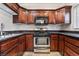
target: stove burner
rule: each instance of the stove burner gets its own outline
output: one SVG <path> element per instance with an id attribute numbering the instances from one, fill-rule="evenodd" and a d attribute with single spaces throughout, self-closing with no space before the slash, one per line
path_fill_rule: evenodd
<path id="1" fill-rule="evenodd" d="M 39 32 L 35 32 L 34 36 L 37 37 L 48 37 L 49 35 L 49 33 L 48 32 L 40 31 Z"/>

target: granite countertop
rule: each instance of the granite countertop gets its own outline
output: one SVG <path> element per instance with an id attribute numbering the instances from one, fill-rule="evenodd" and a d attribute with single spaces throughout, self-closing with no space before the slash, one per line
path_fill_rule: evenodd
<path id="1" fill-rule="evenodd" d="M 33 32 L 25 32 L 21 33 L 15 33 L 7 35 L 0 36 L 0 41 L 3 41 L 8 39 L 11 38 L 19 36 L 26 34 L 33 34 Z"/>
<path id="2" fill-rule="evenodd" d="M 79 38 L 79 34 L 77 33 L 61 33 L 61 34 L 73 37 Z"/>
<path id="3" fill-rule="evenodd" d="M 31 34 L 31 32 L 24 32 L 22 33 L 17 33 L 9 35 L 1 36 L 0 37 L 0 41 L 3 41 L 8 39 L 11 38 L 15 37 L 26 34 Z M 79 38 L 79 34 L 77 33 L 73 33 L 61 32 L 50 32 L 50 34 L 49 35 L 54 33 L 59 34 L 61 34 L 73 37 L 78 38 Z M 32 34 L 33 34 L 33 33 L 32 32 Z"/>
<path id="4" fill-rule="evenodd" d="M 54 33 L 58 34 L 62 34 L 67 36 L 76 37 L 74 38 L 79 38 L 79 33 L 73 33 L 61 32 L 52 32 L 52 35 Z"/>
<path id="5" fill-rule="evenodd" d="M 3 41 L 8 39 L 11 38 L 19 36 L 24 34 L 26 33 L 20 33 L 18 34 L 14 34 L 2 36 L 0 36 L 0 41 Z"/>

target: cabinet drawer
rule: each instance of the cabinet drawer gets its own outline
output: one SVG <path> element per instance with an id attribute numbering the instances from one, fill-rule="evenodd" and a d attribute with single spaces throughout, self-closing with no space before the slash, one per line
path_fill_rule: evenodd
<path id="1" fill-rule="evenodd" d="M 17 46 L 14 48 L 5 55 L 7 56 L 17 56 L 18 54 L 18 47 Z"/>
<path id="2" fill-rule="evenodd" d="M 78 54 L 66 46 L 65 47 L 65 53 L 68 53 L 69 56 L 79 56 L 79 54 Z"/>
<path id="3" fill-rule="evenodd" d="M 11 39 L 13 40 L 9 40 L 1 43 L 1 52 L 3 52 L 7 50 L 16 44 L 18 41 L 17 39 Z"/>
<path id="4" fill-rule="evenodd" d="M 77 47 L 69 43 L 65 42 L 66 47 L 67 46 L 74 51 L 79 54 L 79 47 Z"/>
<path id="5" fill-rule="evenodd" d="M 79 40 L 77 40 L 74 38 L 69 37 L 71 38 L 67 37 L 66 37 L 65 40 L 66 41 L 74 45 L 79 47 Z"/>

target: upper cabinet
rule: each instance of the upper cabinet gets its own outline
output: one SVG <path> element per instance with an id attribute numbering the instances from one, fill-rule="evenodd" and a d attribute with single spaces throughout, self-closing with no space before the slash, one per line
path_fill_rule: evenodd
<path id="1" fill-rule="evenodd" d="M 65 6 L 65 7 L 57 9 L 55 12 L 55 20 L 56 24 L 69 24 L 71 19 L 71 6 Z"/>
<path id="2" fill-rule="evenodd" d="M 37 16 L 48 16 L 48 11 L 44 10 L 38 10 L 37 12 Z"/>
<path id="3" fill-rule="evenodd" d="M 30 10 L 28 14 L 28 18 L 27 23 L 30 24 L 34 24 L 34 20 L 36 16 L 47 16 L 48 18 L 48 24 L 70 24 L 71 18 L 71 6 L 65 6 L 60 8 L 59 8 L 55 10 Z"/>
<path id="4" fill-rule="evenodd" d="M 40 16 L 48 16 L 48 13 L 45 11 L 35 10 L 31 10 L 29 11 L 28 12 L 28 17 L 27 24 L 34 24 L 35 17 Z"/>
<path id="5" fill-rule="evenodd" d="M 55 24 L 55 11 L 48 11 L 48 18 L 49 16 L 48 23 L 51 24 Z"/>
<path id="6" fill-rule="evenodd" d="M 19 8 L 18 11 L 18 15 L 13 15 L 13 23 L 27 23 L 27 16 L 28 14 L 26 10 L 22 8 Z"/>
<path id="7" fill-rule="evenodd" d="M 71 18 L 71 6 L 66 6 L 56 9 L 52 10 L 54 9 L 50 10 L 41 9 L 40 11 L 40 9 L 34 10 L 29 10 L 31 9 L 26 10 L 26 9 L 20 6 L 16 3 L 3 3 L 15 12 L 17 13 L 17 15 L 13 15 L 13 23 L 21 23 L 34 24 L 35 18 L 38 16 L 42 16 L 46 17 L 47 15 L 48 19 L 48 24 L 70 24 Z"/>
<path id="8" fill-rule="evenodd" d="M 36 14 L 35 11 L 28 11 L 28 15 L 27 24 L 34 24 L 34 19 L 36 15 L 34 14 Z"/>
<path id="9" fill-rule="evenodd" d="M 35 17 L 40 16 L 45 16 L 43 17 L 47 16 L 48 18 L 48 23 L 51 24 L 55 24 L 55 12 L 54 11 L 46 10 L 32 10 L 28 12 L 28 18 L 27 23 L 30 24 L 34 24 Z"/>
<path id="10" fill-rule="evenodd" d="M 12 10 L 17 13 L 17 15 L 13 15 L 13 23 L 27 23 L 27 13 L 26 12 L 27 10 L 23 8 L 16 3 L 3 3 Z"/>
<path id="11" fill-rule="evenodd" d="M 19 5 L 16 3 L 4 3 L 5 5 L 15 12 L 18 13 L 18 11 Z"/>
<path id="12" fill-rule="evenodd" d="M 22 8 L 19 8 L 18 11 L 18 21 L 21 23 L 27 23 L 27 17 L 26 10 Z"/>

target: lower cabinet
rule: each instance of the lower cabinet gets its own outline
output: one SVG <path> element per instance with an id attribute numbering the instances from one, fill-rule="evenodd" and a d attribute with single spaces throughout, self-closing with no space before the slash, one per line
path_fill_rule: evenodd
<path id="1" fill-rule="evenodd" d="M 79 56 L 79 38 L 76 38 L 64 35 L 60 34 L 59 35 L 57 34 L 52 34 L 50 38 L 50 47 L 51 51 L 59 51 L 62 56 Z"/>
<path id="2" fill-rule="evenodd" d="M 18 56 L 23 55 L 23 54 L 25 50 L 25 36 L 23 34 L 22 36 L 14 37 L 16 38 L 11 38 L 7 40 L 0 42 L 0 49 L 1 47 L 0 52 L 1 54 L 0 55 L 3 56 Z"/>
<path id="3" fill-rule="evenodd" d="M 18 56 L 23 55 L 24 51 L 24 47 L 22 46 L 24 46 L 22 42 L 21 44 L 18 45 L 18 49 L 19 47 L 18 52 Z"/>
<path id="4" fill-rule="evenodd" d="M 26 50 L 29 51 L 33 51 L 33 34 L 27 34 L 26 37 Z"/>
<path id="5" fill-rule="evenodd" d="M 10 39 L 3 41 L 2 41 L 0 46 L 1 48 L 1 55 L 5 56 L 6 55 L 12 50 L 15 50 L 15 46 L 17 45 L 18 39 L 14 38 L 10 38 Z M 15 54 L 15 51 L 14 52 Z M 12 51 L 12 53 L 13 53 L 13 52 Z"/>
<path id="6" fill-rule="evenodd" d="M 53 51 L 58 51 L 58 35 L 56 34 L 52 34 L 50 38 L 51 38 L 50 41 L 50 50 Z"/>
<path id="7" fill-rule="evenodd" d="M 17 39 L 19 39 L 18 42 L 19 40 L 18 45 L 19 43 L 18 48 L 18 53 L 19 57 L 21 54 L 22 56 L 25 50 L 25 36 L 21 36 Z"/>
<path id="8" fill-rule="evenodd" d="M 33 51 L 33 34 L 26 34 L 28 35 L 23 35 L 16 37 L 8 39 L 4 41 L 1 41 L 0 44 L 0 55 L 3 56 L 19 56 L 23 55 L 23 54 L 25 50 L 29 51 Z M 63 35 L 59 34 L 61 35 L 57 34 L 51 34 L 50 39 L 50 50 L 53 51 L 59 51 L 61 55 L 68 56 L 79 56 L 79 38 L 74 38 L 69 36 Z"/>
<path id="9" fill-rule="evenodd" d="M 9 51 L 6 55 L 7 56 L 17 56 L 18 54 L 18 46 L 15 46 L 14 48 Z"/>
<path id="10" fill-rule="evenodd" d="M 62 56 L 64 53 L 64 35 L 59 35 L 58 39 L 59 37 L 58 42 L 58 50 Z"/>
<path id="11" fill-rule="evenodd" d="M 78 38 L 74 38 L 65 36 L 65 47 L 64 52 L 64 56 L 79 56 L 79 42 Z"/>

